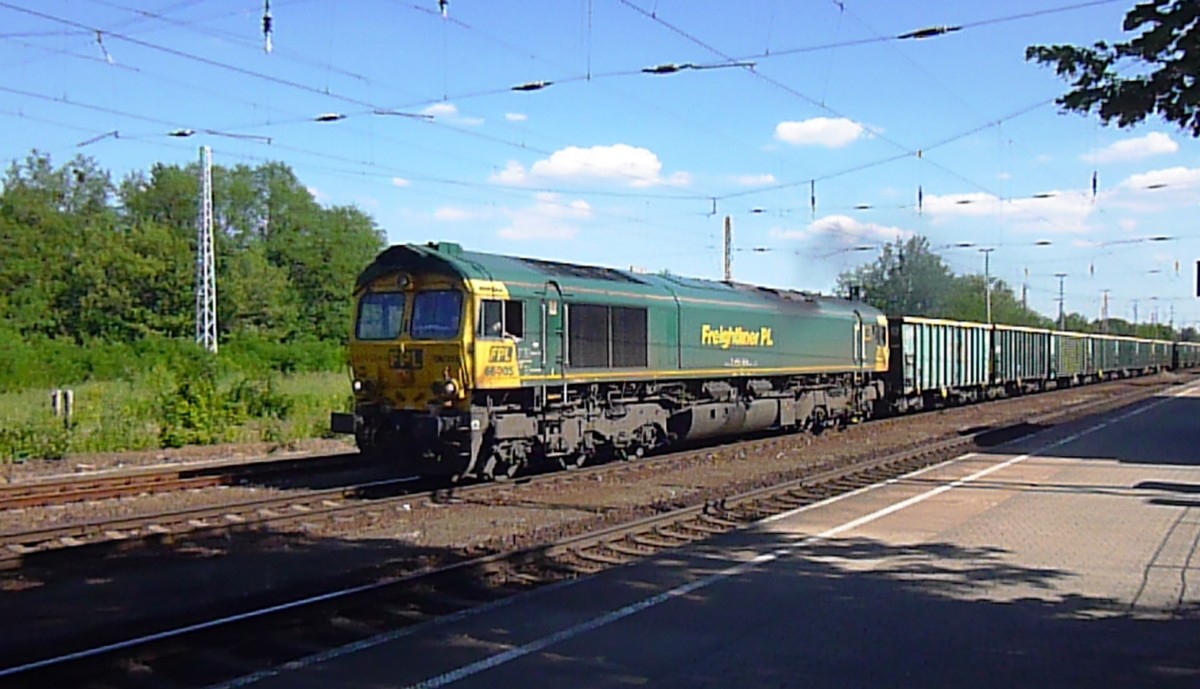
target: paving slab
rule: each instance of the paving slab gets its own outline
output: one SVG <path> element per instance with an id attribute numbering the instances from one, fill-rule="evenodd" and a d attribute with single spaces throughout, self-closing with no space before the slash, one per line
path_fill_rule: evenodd
<path id="1" fill-rule="evenodd" d="M 456 618 L 417 627 L 237 681 L 236 686 L 280 687 L 491 687 L 965 687 L 1200 687 L 1200 386 L 1192 385 L 1124 410 L 1070 425 L 984 453 L 973 454 L 859 493 L 765 521 L 752 528 L 588 579 L 538 590 Z"/>

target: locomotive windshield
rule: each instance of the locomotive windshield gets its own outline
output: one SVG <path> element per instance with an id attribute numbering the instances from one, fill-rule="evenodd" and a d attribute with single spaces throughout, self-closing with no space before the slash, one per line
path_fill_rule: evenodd
<path id="1" fill-rule="evenodd" d="M 461 292 L 454 290 L 432 290 L 418 293 L 414 299 L 410 333 L 414 339 L 446 339 L 455 337 L 459 334 L 463 299 Z"/>
<path id="2" fill-rule="evenodd" d="M 371 293 L 364 295 L 360 301 L 356 326 L 356 337 L 360 340 L 392 340 L 398 337 L 401 330 L 405 301 L 405 295 L 400 291 L 390 293 Z"/>

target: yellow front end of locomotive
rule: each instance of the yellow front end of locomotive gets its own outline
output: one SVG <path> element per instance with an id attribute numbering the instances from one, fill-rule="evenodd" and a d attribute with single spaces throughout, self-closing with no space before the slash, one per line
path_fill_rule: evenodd
<path id="1" fill-rule="evenodd" d="M 401 276 L 381 278 L 366 286 L 357 299 L 355 330 L 348 351 L 354 379 L 353 386 L 357 407 L 370 406 L 382 409 L 422 411 L 432 408 L 464 408 L 469 404 L 471 384 L 468 357 L 470 328 L 465 328 L 468 298 L 462 284 L 441 276 Z"/>

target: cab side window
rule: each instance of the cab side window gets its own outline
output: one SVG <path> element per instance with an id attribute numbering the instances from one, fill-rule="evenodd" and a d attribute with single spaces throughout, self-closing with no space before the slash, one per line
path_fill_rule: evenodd
<path id="1" fill-rule="evenodd" d="M 504 332 L 516 338 L 522 338 L 525 336 L 524 325 L 524 302 L 516 300 L 508 300 L 504 302 Z"/>
<path id="2" fill-rule="evenodd" d="M 507 337 L 520 339 L 524 337 L 524 315 L 523 302 L 514 300 L 483 300 L 481 303 L 478 336 L 482 338 L 500 338 Z"/>

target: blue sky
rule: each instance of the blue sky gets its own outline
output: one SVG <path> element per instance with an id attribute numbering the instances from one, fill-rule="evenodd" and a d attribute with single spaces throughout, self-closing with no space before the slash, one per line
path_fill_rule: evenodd
<path id="1" fill-rule="evenodd" d="M 1027 45 L 1121 40 L 1121 19 L 1134 1 L 1013 0 L 1007 3 L 862 0 L 582 0 L 551 2 L 449 0 L 443 17 L 437 1 L 272 1 L 271 53 L 264 50 L 262 0 L 0 0 L 0 159 L 11 162 L 37 147 L 61 163 L 82 152 L 119 177 L 157 162 L 185 164 L 196 159 L 198 145 L 211 145 L 218 165 L 286 161 L 323 204 L 352 204 L 373 215 L 392 243 L 451 239 L 470 249 L 720 278 L 723 217 L 733 218 L 735 280 L 829 292 L 838 273 L 874 257 L 872 246 L 915 233 L 927 236 L 957 273 L 983 273 L 983 247 L 990 247 L 991 273 L 1017 287 L 1026 282 L 1031 306 L 1054 316 L 1060 273 L 1065 273 L 1066 308 L 1097 318 L 1106 288 L 1111 316 L 1151 320 L 1200 323 L 1200 304 L 1193 296 L 1200 235 L 1194 219 L 1200 203 L 1200 143 L 1158 119 L 1125 131 L 1057 110 L 1052 101 L 1066 89 L 1052 72 L 1023 60 Z M 933 26 L 960 26 L 962 30 L 922 40 L 897 40 L 900 34 Z M 661 76 L 641 70 L 663 64 L 699 66 Z"/>

